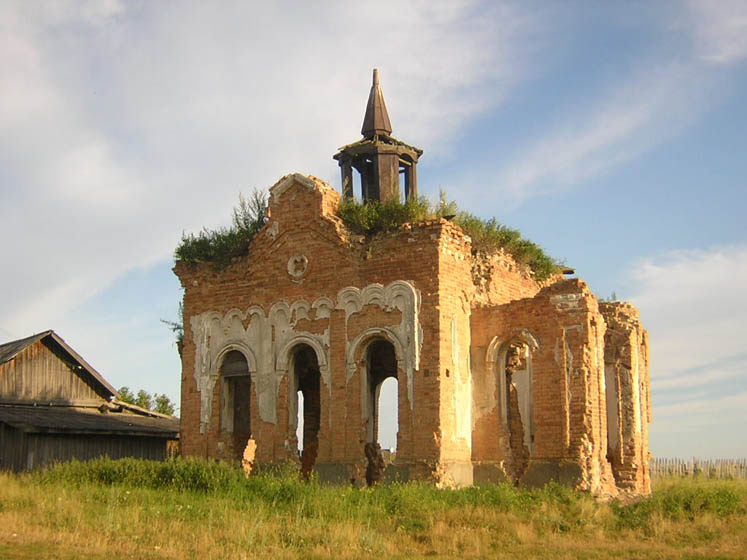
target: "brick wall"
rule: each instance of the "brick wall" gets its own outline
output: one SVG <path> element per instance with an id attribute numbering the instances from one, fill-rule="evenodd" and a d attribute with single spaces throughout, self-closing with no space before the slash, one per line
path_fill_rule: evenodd
<path id="1" fill-rule="evenodd" d="M 182 384 L 182 447 L 184 454 L 237 460 L 242 451 L 220 424 L 222 382 L 215 379 L 225 348 L 245 352 L 251 371 L 251 428 L 260 464 L 297 460 L 293 350 L 300 344 L 310 345 L 317 354 L 320 378 L 317 469 L 333 467 L 343 481 L 364 470 L 363 444 L 374 434 L 369 360 L 369 345 L 378 339 L 392 342 L 397 360 L 399 427 L 396 467 L 409 478 L 452 477 L 458 481 L 513 479 L 530 485 L 556 480 L 599 494 L 614 494 L 617 485 L 636 493 L 649 492 L 646 464 L 650 403 L 648 389 L 648 341 L 632 306 L 601 306 L 582 281 L 554 278 L 542 285 L 505 253 L 473 256 L 469 238 L 453 223 L 438 219 L 366 238 L 349 233 L 336 215 L 340 195 L 317 178 L 297 175 L 284 176 L 270 191 L 270 220 L 253 241 L 248 254 L 220 272 L 206 264 L 174 266 L 184 289 L 185 330 Z M 504 355 L 510 343 L 525 348 L 515 383 L 507 382 Z M 619 444 L 611 454 L 614 476 L 606 448 L 611 432 L 619 433 Z M 605 388 L 606 378 L 615 379 L 615 397 L 610 399 Z"/>

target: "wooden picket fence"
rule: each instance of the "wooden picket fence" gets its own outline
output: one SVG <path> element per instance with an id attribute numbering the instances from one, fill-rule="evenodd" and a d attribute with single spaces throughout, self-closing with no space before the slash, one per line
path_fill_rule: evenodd
<path id="1" fill-rule="evenodd" d="M 670 458 L 653 458 L 650 463 L 650 474 L 652 478 L 666 476 L 692 476 L 696 475 L 715 478 L 747 479 L 747 459 L 711 459 L 703 460 L 694 457 L 690 459 Z"/>

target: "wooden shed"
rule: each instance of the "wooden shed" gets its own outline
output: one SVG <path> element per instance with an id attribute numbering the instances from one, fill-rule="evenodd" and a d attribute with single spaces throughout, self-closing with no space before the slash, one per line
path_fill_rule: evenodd
<path id="1" fill-rule="evenodd" d="M 0 469 L 17 471 L 30 470 L 55 462 L 76 459 L 84 460 L 106 455 L 113 458 L 129 457 L 164 459 L 179 437 L 179 422 L 176 418 L 146 410 L 118 400 L 116 390 L 57 334 L 50 330 L 26 338 L 0 345 Z"/>

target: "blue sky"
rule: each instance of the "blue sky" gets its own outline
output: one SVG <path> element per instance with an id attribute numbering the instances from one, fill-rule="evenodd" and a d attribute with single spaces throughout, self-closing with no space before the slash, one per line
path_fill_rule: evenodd
<path id="1" fill-rule="evenodd" d="M 515 227 L 576 270 L 599 296 L 617 295 L 638 305 L 651 338 L 653 416 L 651 450 L 657 456 L 735 457 L 747 455 L 747 231 L 743 218 L 747 202 L 747 1 L 638 2 L 380 2 L 368 6 L 350 2 L 291 3 L 109 2 L 3 2 L 0 6 L 0 189 L 3 273 L 0 277 L 0 342 L 53 328 L 115 385 L 166 393 L 178 401 L 180 368 L 172 333 L 158 319 L 176 319 L 181 288 L 171 271 L 173 250 L 183 232 L 226 225 L 240 192 L 271 185 L 282 175 L 295 171 L 319 176 L 339 188 L 339 172 L 331 156 L 339 146 L 358 139 L 372 68 L 378 66 L 395 136 L 426 150 L 419 164 L 420 190 L 435 198 L 441 187 L 464 208 Z"/>

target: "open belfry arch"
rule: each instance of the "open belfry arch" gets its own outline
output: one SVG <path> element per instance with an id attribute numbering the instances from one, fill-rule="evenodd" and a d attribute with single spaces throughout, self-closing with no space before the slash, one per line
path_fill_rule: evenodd
<path id="1" fill-rule="evenodd" d="M 417 163 L 423 152 L 394 138 L 378 74 L 375 70 L 359 141 L 342 147 L 334 157 L 341 167 L 341 193 L 313 176 L 290 173 L 270 188 L 268 222 L 251 242 L 249 253 L 218 272 L 210 263 L 176 262 L 175 271 L 183 285 L 185 334 L 182 361 L 181 445 L 184 455 L 239 461 L 249 436 L 256 442 L 256 463 L 269 465 L 293 461 L 326 481 L 361 484 L 367 464 L 365 447 L 376 443 L 380 421 L 379 391 L 385 379 L 397 379 L 397 455 L 385 471 L 388 480 L 423 480 L 459 485 L 502 480 L 535 487 L 553 480 L 600 495 L 649 493 L 648 424 L 651 420 L 648 363 L 648 338 L 634 307 L 626 303 L 600 303 L 582 280 L 557 276 L 541 283 L 504 253 L 472 254 L 470 238 L 454 223 L 440 218 L 410 225 L 366 239 L 349 232 L 337 214 L 342 196 L 354 197 L 354 172 L 360 177 L 360 199 L 369 203 L 417 197 Z M 296 436 L 299 414 L 304 420 L 303 434 Z"/>
<path id="2" fill-rule="evenodd" d="M 367 104 L 361 131 L 363 138 L 356 142 L 342 147 L 338 153 L 332 157 L 339 162 L 342 178 L 342 195 L 348 197 L 354 197 L 354 169 L 360 175 L 361 197 L 364 201 L 375 200 L 382 201 L 399 200 L 403 195 L 406 200 L 413 198 L 417 199 L 417 162 L 423 151 L 407 144 L 391 136 L 392 128 L 381 88 L 378 70 L 373 70 L 373 81 Z"/>

